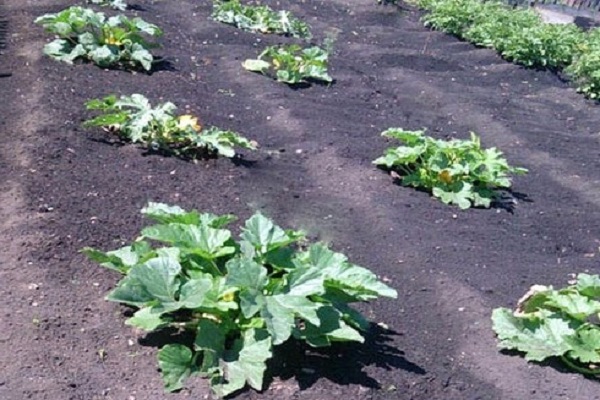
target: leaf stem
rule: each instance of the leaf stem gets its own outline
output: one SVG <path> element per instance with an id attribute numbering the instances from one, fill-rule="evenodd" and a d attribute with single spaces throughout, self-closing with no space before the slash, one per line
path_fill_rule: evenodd
<path id="1" fill-rule="evenodd" d="M 600 369 L 596 370 L 594 370 L 587 368 L 579 366 L 572 361 L 567 357 L 563 355 L 561 356 L 560 356 L 562 361 L 570 368 L 574 370 L 583 374 L 590 375 L 600 375 Z"/>

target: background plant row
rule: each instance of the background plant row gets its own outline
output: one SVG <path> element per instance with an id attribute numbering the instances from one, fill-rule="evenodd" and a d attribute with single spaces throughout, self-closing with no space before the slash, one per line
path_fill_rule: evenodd
<path id="1" fill-rule="evenodd" d="M 564 72 L 577 86 L 577 90 L 590 98 L 595 99 L 600 96 L 600 28 L 594 28 L 586 33 L 573 24 L 555 24 L 545 23 L 537 13 L 530 9 L 513 9 L 499 1 L 461 0 L 417 0 L 417 4 L 429 12 L 422 18 L 426 25 L 453 35 L 483 47 L 493 48 L 508 60 L 528 67 L 543 68 Z"/>

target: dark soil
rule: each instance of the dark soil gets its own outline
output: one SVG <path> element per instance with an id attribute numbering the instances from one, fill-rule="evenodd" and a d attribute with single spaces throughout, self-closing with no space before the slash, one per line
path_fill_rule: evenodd
<path id="1" fill-rule="evenodd" d="M 78 251 L 86 245 L 111 250 L 134 238 L 144 222 L 138 212 L 149 199 L 217 213 L 236 213 L 243 220 L 259 208 L 285 227 L 301 228 L 389 280 L 399 293 L 397 301 L 384 299 L 359 308 L 375 323 L 386 323 L 390 330 L 374 327 L 364 345 L 338 346 L 326 352 L 308 352 L 292 343 L 277 351 L 264 392 L 244 391 L 239 399 L 599 399 L 599 383 L 553 365 L 528 364 L 522 357 L 498 352 L 489 317 L 494 307 L 514 305 L 533 283 L 564 285 L 573 272 L 598 272 L 600 228 L 600 117 L 598 105 L 586 100 L 552 73 L 528 70 L 505 62 L 492 53 L 422 27 L 417 10 L 378 6 L 374 0 L 282 1 L 274 6 L 288 9 L 310 22 L 319 41 L 330 31 L 338 34 L 330 71 L 337 83 L 294 90 L 241 68 L 242 60 L 256 55 L 264 45 L 291 40 L 247 33 L 210 21 L 210 1 L 130 1 L 140 9 L 132 13 L 161 26 L 166 33 L 156 54 L 168 58 L 168 67 L 150 74 L 107 71 L 88 64 L 68 65 L 42 56 L 41 47 L 50 38 L 31 22 L 39 14 L 58 11 L 73 3 L 62 0 L 4 0 L 0 12 L 8 20 L 7 47 L 0 56 L 0 71 L 13 74 L 0 79 L 0 298 L 0 399 L 200 399 L 208 397 L 206 382 L 196 378 L 180 394 L 164 394 L 155 358 L 161 337 L 146 337 L 124 325 L 124 309 L 102 299 L 120 277 L 87 261 Z M 508 207 L 460 212 L 418 191 L 396 185 L 388 175 L 370 164 L 388 144 L 378 133 L 389 127 L 426 128 L 433 136 L 467 138 L 470 130 L 479 133 L 485 146 L 499 146 L 512 164 L 528 168 L 531 173 L 514 181 L 515 198 Z M 204 124 L 236 130 L 261 143 L 261 151 L 244 154 L 245 164 L 222 159 L 196 163 L 150 154 L 136 147 L 112 145 L 102 131 L 81 129 L 81 122 L 91 116 L 82 106 L 86 100 L 111 93 L 142 93 L 154 101 L 169 100 L 201 116 Z"/>

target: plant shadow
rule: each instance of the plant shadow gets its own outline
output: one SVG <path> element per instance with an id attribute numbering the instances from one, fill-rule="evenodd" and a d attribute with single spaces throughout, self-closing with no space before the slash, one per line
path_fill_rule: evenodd
<path id="1" fill-rule="evenodd" d="M 298 383 L 300 390 L 305 390 L 311 387 L 320 379 L 324 378 L 339 385 L 359 385 L 366 388 L 381 389 L 381 384 L 363 369 L 371 366 L 387 370 L 400 369 L 419 375 L 426 375 L 426 370 L 414 363 L 406 359 L 404 352 L 396 348 L 393 342 L 393 336 L 399 336 L 396 332 L 371 323 L 369 331 L 364 333 L 365 339 L 364 343 L 335 343 L 330 347 L 317 349 L 295 340 L 289 340 L 283 344 L 274 348 L 273 358 L 268 361 L 264 381 L 264 388 L 268 388 L 275 379 L 288 380 L 294 378 Z M 138 339 L 138 343 L 142 346 L 160 348 L 167 344 L 181 344 L 187 346 L 193 346 L 194 336 L 193 332 L 183 332 L 176 329 L 168 328 L 151 332 Z M 248 387 L 236 393 L 248 391 Z"/>
<path id="2" fill-rule="evenodd" d="M 266 379 L 267 386 L 276 378 L 283 380 L 295 378 L 301 390 L 307 389 L 314 385 L 319 379 L 323 378 L 340 385 L 347 385 L 354 384 L 369 388 L 380 389 L 381 384 L 367 373 L 364 369 L 371 366 L 386 370 L 401 369 L 419 375 L 423 375 L 427 372 L 418 365 L 406 359 L 405 353 L 394 346 L 393 337 L 399 334 L 371 323 L 369 331 L 364 334 L 365 338 L 364 343 L 349 342 L 345 343 L 333 343 L 331 347 L 315 349 L 299 341 L 289 341 L 275 349 L 273 358 L 268 364 Z"/>
<path id="3" fill-rule="evenodd" d="M 207 150 L 200 149 L 196 151 L 183 153 L 179 154 L 165 150 L 140 147 L 142 152 L 142 157 L 148 157 L 157 156 L 167 158 L 176 158 L 186 162 L 196 163 L 201 161 L 206 162 L 211 161 L 215 162 L 220 158 L 217 153 Z M 92 137 L 88 139 L 94 142 L 116 147 L 119 148 L 131 145 L 131 143 L 117 138 Z M 242 153 L 236 153 L 235 156 L 228 158 L 235 166 L 249 168 L 253 167 L 258 161 L 246 159 Z"/>

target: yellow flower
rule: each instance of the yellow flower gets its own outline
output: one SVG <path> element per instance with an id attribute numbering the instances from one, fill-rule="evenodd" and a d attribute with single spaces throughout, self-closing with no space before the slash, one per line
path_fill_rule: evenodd
<path id="1" fill-rule="evenodd" d="M 178 117 L 177 125 L 177 129 L 184 130 L 190 127 L 196 131 L 200 131 L 201 127 L 201 126 L 198 122 L 198 118 L 195 117 L 191 115 L 182 115 Z"/>
<path id="2" fill-rule="evenodd" d="M 122 44 L 122 42 L 118 40 L 113 36 L 111 35 L 112 36 L 107 37 L 105 41 L 106 44 L 109 45 L 114 45 L 118 46 Z"/>
<path id="3" fill-rule="evenodd" d="M 226 302 L 229 302 L 234 301 L 235 297 L 235 293 L 233 292 L 229 292 L 231 293 L 227 293 L 222 296 L 222 300 Z"/>
<path id="4" fill-rule="evenodd" d="M 452 182 L 452 177 L 451 173 L 447 170 L 444 170 L 440 172 L 438 176 L 440 180 L 447 184 L 451 184 Z"/>
<path id="5" fill-rule="evenodd" d="M 280 60 L 275 59 L 273 60 L 273 64 L 275 68 L 275 69 L 279 69 L 281 65 L 279 61 Z"/>

